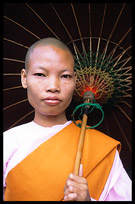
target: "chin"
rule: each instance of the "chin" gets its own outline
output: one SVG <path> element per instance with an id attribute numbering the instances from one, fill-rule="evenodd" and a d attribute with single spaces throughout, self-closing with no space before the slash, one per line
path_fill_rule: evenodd
<path id="1" fill-rule="evenodd" d="M 49 111 L 47 112 L 39 112 L 44 116 L 58 116 L 62 114 L 64 112 L 53 111 Z"/>

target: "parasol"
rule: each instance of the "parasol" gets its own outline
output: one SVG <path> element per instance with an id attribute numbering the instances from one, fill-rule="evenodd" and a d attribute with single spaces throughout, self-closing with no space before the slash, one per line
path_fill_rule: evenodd
<path id="1" fill-rule="evenodd" d="M 4 29 L 3 44 L 4 48 L 3 73 L 4 80 L 3 81 L 4 86 L 3 103 L 3 129 L 4 131 L 15 126 L 31 121 L 33 118 L 34 110 L 28 103 L 26 90 L 22 89 L 20 78 L 21 69 L 24 68 L 24 60 L 28 47 L 41 38 L 50 37 L 55 37 L 63 41 L 71 50 L 75 58 L 75 69 L 77 72 L 77 84 L 72 103 L 67 111 L 67 117 L 71 120 L 71 115 L 75 107 L 81 102 L 83 94 L 86 90 L 94 92 L 96 100 L 102 107 L 104 111 L 104 121 L 96 128 L 99 130 L 118 140 L 122 143 L 121 159 L 127 172 L 131 176 L 131 157 L 132 147 L 131 149 L 132 136 L 132 50 L 131 41 L 132 27 L 131 19 L 132 3 L 126 3 L 52 3 L 4 3 Z M 88 125 L 93 125 L 100 120 L 101 114 L 98 110 L 94 110 L 89 114 L 88 121 Z"/>

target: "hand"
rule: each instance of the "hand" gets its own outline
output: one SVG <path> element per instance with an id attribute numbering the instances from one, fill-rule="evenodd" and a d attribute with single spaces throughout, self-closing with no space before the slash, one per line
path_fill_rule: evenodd
<path id="1" fill-rule="evenodd" d="M 86 179 L 82 177 L 83 174 L 82 165 L 80 165 L 79 175 L 71 174 L 69 176 L 66 183 L 64 190 L 64 200 L 67 201 L 91 201 L 89 193 L 88 184 Z"/>

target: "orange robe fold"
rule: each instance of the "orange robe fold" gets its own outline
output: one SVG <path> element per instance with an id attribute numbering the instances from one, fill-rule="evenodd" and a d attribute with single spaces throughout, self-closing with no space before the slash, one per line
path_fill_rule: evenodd
<path id="1" fill-rule="evenodd" d="M 64 188 L 68 175 L 73 172 L 78 143 L 80 130 L 73 122 L 58 133 L 54 136 L 42 144 L 18 164 L 9 172 L 7 176 L 6 181 L 5 201 L 58 201 L 63 200 L 64 194 Z M 83 151 L 82 157 L 83 171 L 83 176 L 87 179 L 91 197 L 98 200 L 102 192 L 110 172 L 114 159 L 115 154 L 117 148 L 120 152 L 120 142 L 119 142 L 96 130 L 92 129 L 87 129 L 86 132 Z"/>

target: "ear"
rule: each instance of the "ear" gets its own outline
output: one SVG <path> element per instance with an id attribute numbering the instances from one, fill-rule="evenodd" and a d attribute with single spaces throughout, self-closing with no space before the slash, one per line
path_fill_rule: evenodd
<path id="1" fill-rule="evenodd" d="M 26 70 L 24 69 L 22 69 L 21 74 L 21 81 L 23 88 L 27 88 L 27 84 L 26 75 Z"/>

